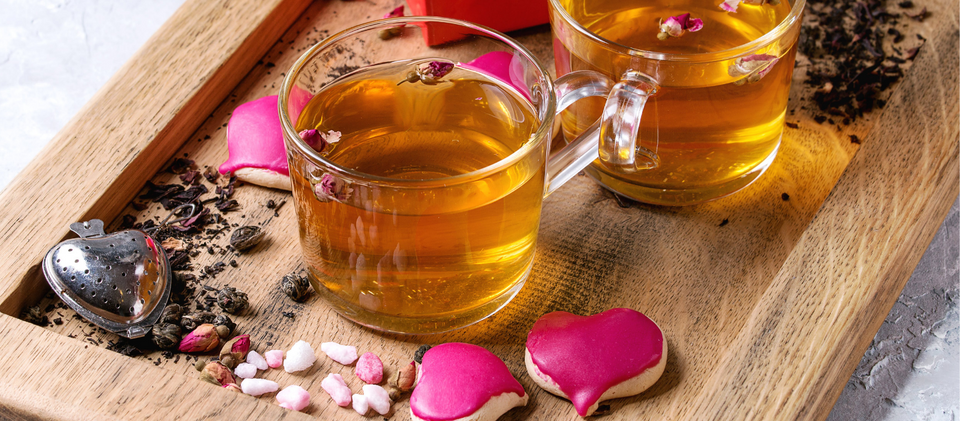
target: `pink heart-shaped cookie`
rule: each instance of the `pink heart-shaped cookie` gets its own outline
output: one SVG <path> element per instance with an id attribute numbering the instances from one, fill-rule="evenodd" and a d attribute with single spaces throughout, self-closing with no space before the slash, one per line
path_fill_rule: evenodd
<path id="1" fill-rule="evenodd" d="M 481 419 L 495 419 L 514 406 L 525 405 L 528 397 L 522 387 L 499 357 L 482 347 L 463 343 L 446 343 L 434 347 L 425 353 L 419 369 L 417 384 L 410 398 L 411 413 L 415 419 L 435 421 L 454 420 L 469 417 L 473 419 L 483 410 L 499 411 L 499 414 L 487 414 Z"/>
<path id="2" fill-rule="evenodd" d="M 544 315 L 535 323 L 528 335 L 526 346 L 527 369 L 532 378 L 545 389 L 571 400 L 579 415 L 588 416 L 594 412 L 600 401 L 640 393 L 654 383 L 663 371 L 666 359 L 666 343 L 661 330 L 652 320 L 632 309 L 616 308 L 588 317 L 580 316 L 565 312 L 555 312 Z"/>

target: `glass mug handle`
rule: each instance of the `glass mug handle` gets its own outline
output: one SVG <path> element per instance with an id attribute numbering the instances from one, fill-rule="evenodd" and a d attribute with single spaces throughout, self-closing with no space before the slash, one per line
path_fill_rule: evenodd
<path id="1" fill-rule="evenodd" d="M 657 85 L 653 79 L 640 72 L 628 71 L 615 86 L 608 77 L 597 72 L 582 70 L 566 74 L 555 81 L 555 91 L 558 99 L 557 114 L 578 100 L 584 98 L 594 96 L 607 98 L 601 118 L 570 143 L 552 155 L 547 164 L 547 185 L 546 197 L 599 157 L 603 165 L 622 172 L 630 173 L 638 170 L 655 168 L 659 163 L 659 159 L 653 151 L 636 145 L 640 119 L 645 104 L 650 95 L 656 93 Z"/>

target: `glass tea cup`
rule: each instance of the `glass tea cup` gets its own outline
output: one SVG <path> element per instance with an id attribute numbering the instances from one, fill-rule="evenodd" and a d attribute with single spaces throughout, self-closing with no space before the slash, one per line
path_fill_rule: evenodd
<path id="1" fill-rule="evenodd" d="M 585 172 L 606 188 L 642 202 L 663 205 L 690 205 L 729 195 L 754 182 L 773 162 L 781 141 L 803 8 L 806 0 L 747 0 L 740 4 L 735 0 L 680 0 L 669 2 L 654 0 L 549 0 L 557 75 L 584 70 L 596 71 L 618 81 L 608 99 L 592 98 L 576 103 L 561 115 L 565 135 L 578 136 L 601 117 L 600 158 Z M 703 22 L 698 31 L 683 31 L 678 37 L 661 34 L 661 25 L 671 17 L 686 14 Z M 736 13 L 724 10 L 736 6 Z"/>
<path id="2" fill-rule="evenodd" d="M 550 141 L 560 133 L 556 112 L 583 97 L 607 95 L 614 83 L 596 72 L 572 72 L 553 83 L 548 72 L 526 48 L 499 32 L 466 22 L 434 17 L 411 17 L 369 22 L 333 35 L 307 51 L 284 77 L 279 104 L 303 256 L 313 288 L 340 314 L 362 325 L 385 331 L 416 334 L 441 332 L 472 324 L 498 311 L 518 293 L 529 273 L 533 261 L 543 198 L 597 158 L 597 127 L 548 157 Z"/>

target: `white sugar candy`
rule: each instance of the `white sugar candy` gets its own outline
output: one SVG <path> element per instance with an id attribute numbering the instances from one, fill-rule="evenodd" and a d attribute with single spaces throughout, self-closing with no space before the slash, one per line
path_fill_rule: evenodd
<path id="1" fill-rule="evenodd" d="M 305 370 L 311 367 L 316 360 L 316 356 L 312 347 L 306 342 L 301 340 L 295 343 L 291 349 L 286 353 L 286 357 L 283 361 L 284 370 L 289 373 L 291 373 Z"/>
<path id="2" fill-rule="evenodd" d="M 325 342 L 321 344 L 321 350 L 332 359 L 344 365 L 349 365 L 356 361 L 358 357 L 356 348 L 352 346 L 346 346 L 333 342 Z"/>
<path id="3" fill-rule="evenodd" d="M 275 382 L 263 379 L 249 378 L 251 379 L 244 379 L 241 383 L 241 389 L 243 393 L 254 396 L 258 396 L 267 393 L 275 392 L 279 389 L 279 385 Z"/>

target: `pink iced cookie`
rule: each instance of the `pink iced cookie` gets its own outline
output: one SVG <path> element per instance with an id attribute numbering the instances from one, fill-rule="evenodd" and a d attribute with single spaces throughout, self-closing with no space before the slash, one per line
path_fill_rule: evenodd
<path id="1" fill-rule="evenodd" d="M 544 315 L 535 323 L 528 335 L 525 357 L 527 371 L 537 384 L 549 392 L 571 400 L 578 414 L 585 417 L 593 414 L 601 401 L 640 394 L 658 380 L 666 367 L 667 345 L 661 329 L 652 320 L 632 309 L 616 308 L 588 317 L 562 312 L 555 312 Z"/>
<path id="2" fill-rule="evenodd" d="M 448 343 L 433 347 L 425 353 L 418 371 L 417 385 L 410 398 L 412 418 L 416 420 L 442 421 L 451 420 L 495 420 L 513 407 L 526 405 L 528 396 L 503 362 L 494 354 L 479 346 L 462 343 Z"/>
<path id="3" fill-rule="evenodd" d="M 470 62 L 458 64 L 460 67 L 476 71 L 498 79 L 503 82 L 516 88 L 525 98 L 529 100 L 529 90 L 523 78 L 523 72 L 522 63 L 519 59 L 515 59 L 513 54 L 502 51 L 494 51 L 480 56 Z"/>
<path id="4" fill-rule="evenodd" d="M 278 189 L 290 190 L 289 174 L 283 137 L 278 111 L 278 97 L 273 95 L 242 104 L 235 109 L 228 123 L 227 136 L 229 159 L 219 167 L 220 173 L 231 172 L 240 179 L 251 183 Z"/>

